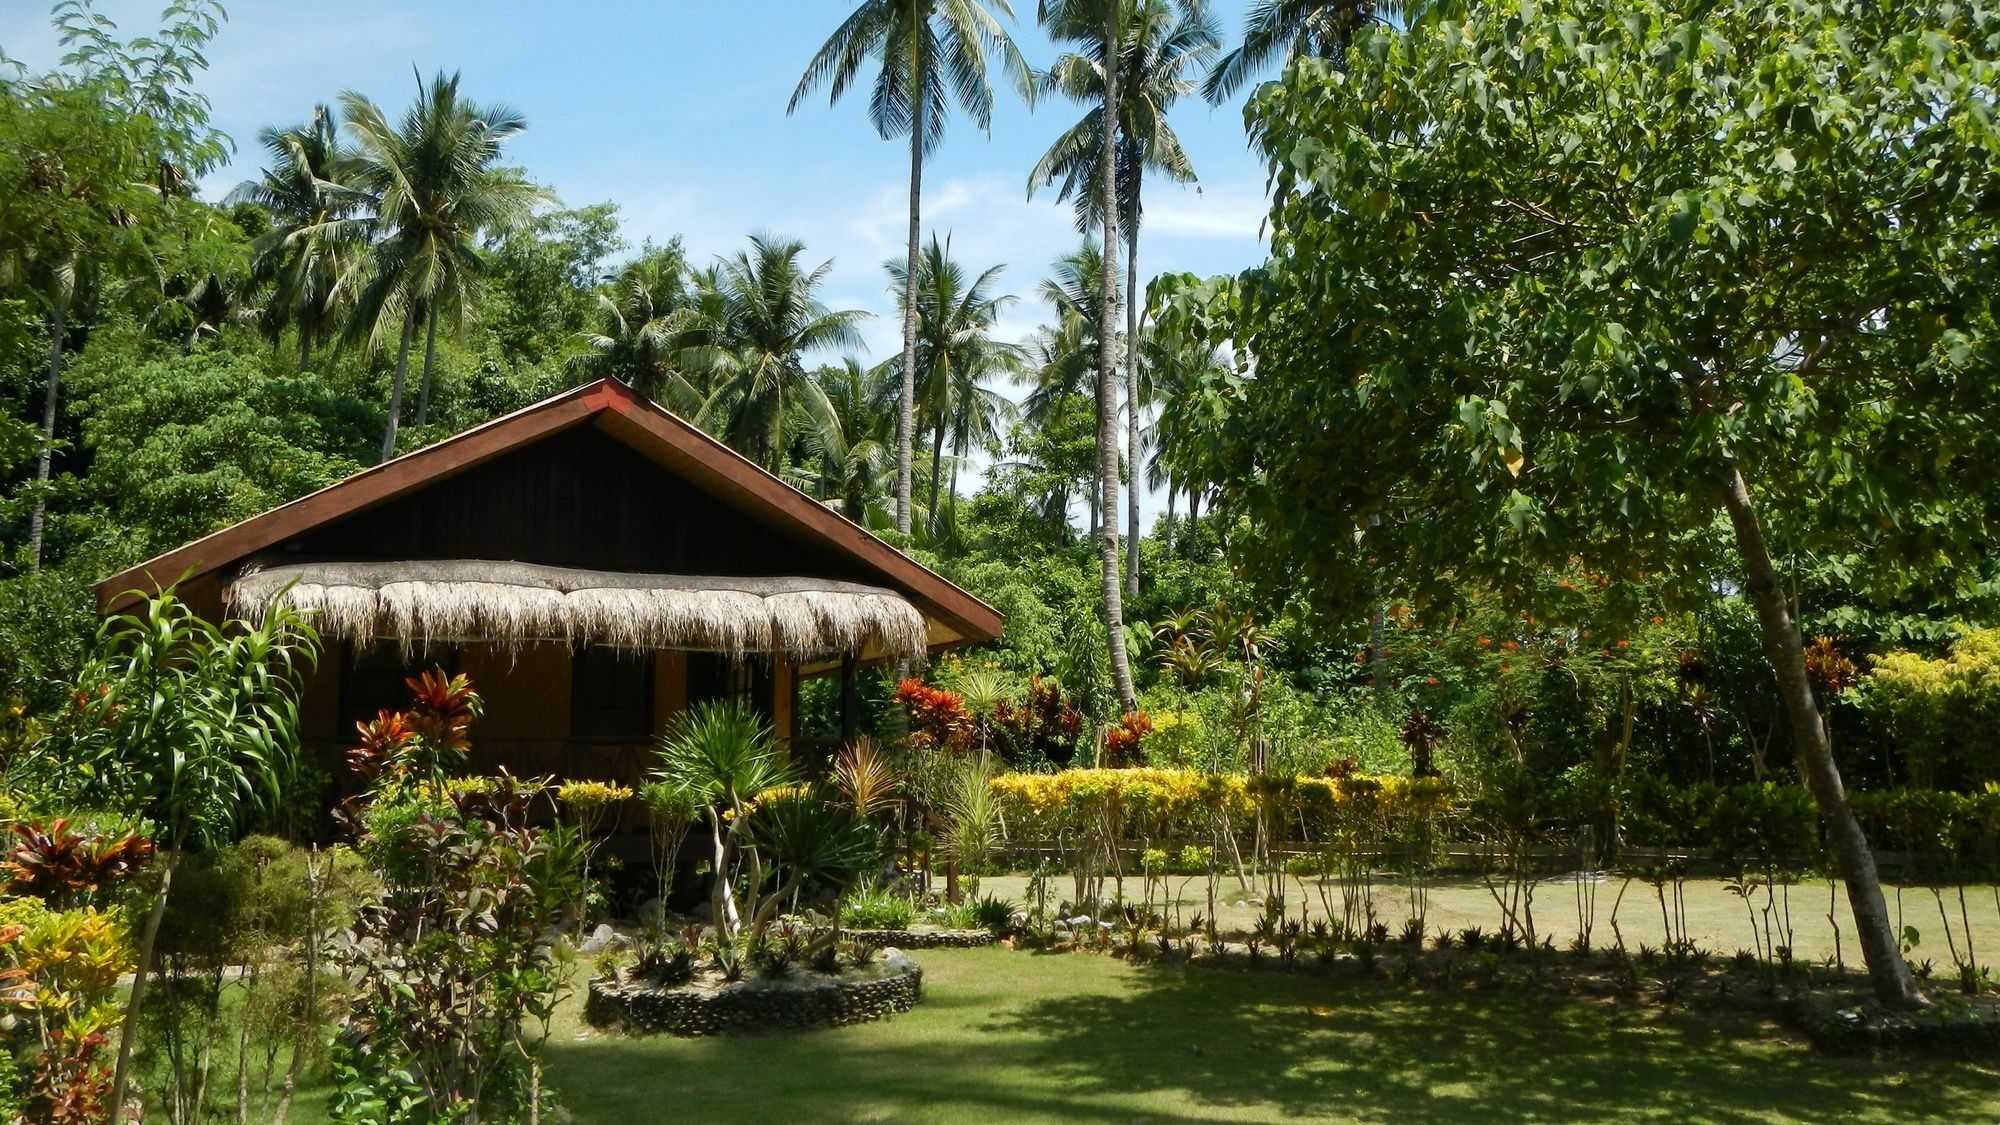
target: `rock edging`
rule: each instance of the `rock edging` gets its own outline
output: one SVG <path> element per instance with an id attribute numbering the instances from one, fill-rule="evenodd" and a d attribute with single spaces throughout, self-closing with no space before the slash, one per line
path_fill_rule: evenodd
<path id="1" fill-rule="evenodd" d="M 840 1026 L 871 1021 L 911 1009 L 921 998 L 922 969 L 897 949 L 885 949 L 882 975 L 850 980 L 818 976 L 786 981 L 745 980 L 711 991 L 600 979 L 590 981 L 584 1015 L 590 1025 L 639 1033 L 663 1033 L 684 1037 L 771 1030 Z"/>
<path id="2" fill-rule="evenodd" d="M 881 949 L 977 948 L 995 943 L 1000 939 L 989 930 L 951 930 L 849 929 L 841 931 L 843 937 L 858 943 Z"/>

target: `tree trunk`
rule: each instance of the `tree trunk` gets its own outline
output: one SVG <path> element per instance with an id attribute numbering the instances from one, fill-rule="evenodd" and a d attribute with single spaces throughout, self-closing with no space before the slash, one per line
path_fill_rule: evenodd
<path id="1" fill-rule="evenodd" d="M 31 570 L 39 572 L 43 558 L 46 515 L 47 486 L 51 476 L 53 447 L 55 439 L 66 316 L 67 294 L 61 291 L 61 282 L 57 281 L 49 322 L 50 342 L 42 427 L 42 443 L 37 457 L 35 499 L 30 518 L 30 544 Z"/>
<path id="2" fill-rule="evenodd" d="M 1189 512 L 1186 533 L 1186 556 L 1192 560 L 1196 551 L 1195 538 L 1201 503 L 1201 490 L 1199 486 L 1189 488 Z"/>
<path id="3" fill-rule="evenodd" d="M 125 1119 L 124 1103 L 132 1053 L 137 1037 L 139 1018 L 150 966 L 158 934 L 168 900 L 177 856 L 173 851 L 161 849 L 161 882 L 158 894 L 149 912 L 141 937 L 134 974 L 121 1033 L 110 1098 L 111 1125 L 117 1125 Z"/>
<path id="4" fill-rule="evenodd" d="M 1136 598 L 1140 591 L 1140 547 L 1141 527 L 1140 504 L 1140 405 L 1138 373 L 1140 351 L 1139 342 L 1139 308 L 1137 300 L 1138 202 L 1135 198 L 1127 232 L 1126 341 L 1126 363 L 1125 386 L 1127 429 L 1127 594 Z"/>
<path id="5" fill-rule="evenodd" d="M 1845 882 L 1871 982 L 1878 1000 L 1891 1007 L 1910 1008 L 1927 1004 L 1903 958 L 1889 915 L 1872 851 L 1846 797 L 1842 781 L 1807 677 L 1801 633 L 1787 603 L 1744 478 L 1732 458 L 1722 463 L 1722 496 L 1745 568 L 1747 592 L 1758 616 L 1766 653 L 1797 742 L 1800 771 L 1821 812 L 1836 864 Z"/>
<path id="6" fill-rule="evenodd" d="M 298 329 L 299 345 L 296 373 L 303 374 L 307 371 L 311 354 L 311 342 L 310 333 L 302 326 Z"/>
<path id="7" fill-rule="evenodd" d="M 427 326 L 424 358 L 420 383 L 419 398 L 414 425 L 421 429 L 427 425 L 429 405 L 432 389 L 437 323 L 435 302 L 426 311 L 425 319 Z"/>
<path id="8" fill-rule="evenodd" d="M 1163 527 L 1163 549 L 1170 553 L 1174 534 L 1174 522 L 1176 503 L 1176 489 L 1170 475 L 1167 479 L 1165 491 L 1165 521 Z"/>
<path id="9" fill-rule="evenodd" d="M 1131 712 L 1137 705 L 1125 644 L 1117 519 L 1119 461 L 1116 345 L 1118 329 L 1117 257 L 1119 241 L 1115 162 L 1118 114 L 1117 85 L 1120 5 L 1104 5 L 1104 125 L 1099 160 L 1103 239 L 1103 266 L 1100 279 L 1097 390 L 1097 449 L 1100 505 L 1099 544 L 1104 612 L 1113 684 L 1122 711 Z"/>
<path id="10" fill-rule="evenodd" d="M 941 417 L 935 429 L 933 448 L 933 462 L 930 486 L 930 505 L 928 513 L 927 523 L 930 535 L 935 538 L 938 520 L 938 509 L 942 477 L 942 457 L 946 434 L 945 420 Z"/>
<path id="11" fill-rule="evenodd" d="M 911 500 L 913 465 L 914 406 L 918 308 L 917 294 L 920 242 L 920 202 L 925 122 L 922 92 L 925 61 L 921 56 L 920 36 L 913 36 L 913 52 L 918 54 L 909 73 L 913 82 L 908 215 L 901 384 L 897 430 L 897 475 L 895 505 L 897 531 L 906 537 L 911 532 Z"/>
<path id="12" fill-rule="evenodd" d="M 407 373 L 409 351 L 413 335 L 416 315 L 414 306 L 406 312 L 392 384 L 387 423 L 379 461 L 385 462 L 394 456 Z"/>

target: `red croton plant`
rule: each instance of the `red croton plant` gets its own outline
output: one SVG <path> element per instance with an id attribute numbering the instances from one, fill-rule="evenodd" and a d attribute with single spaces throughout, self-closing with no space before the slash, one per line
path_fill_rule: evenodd
<path id="1" fill-rule="evenodd" d="M 93 895 L 133 875 L 150 861 L 155 848 L 151 840 L 136 834 L 88 834 L 72 831 L 68 819 L 17 824 L 12 828 L 15 839 L 0 870 L 8 879 L 8 893 L 30 895 L 43 899 L 58 909 Z"/>
<path id="2" fill-rule="evenodd" d="M 390 768 L 412 768 L 420 772 L 441 775 L 465 757 L 470 747 L 469 731 L 480 712 L 480 700 L 465 675 L 446 677 L 442 670 L 435 668 L 405 680 L 413 695 L 412 706 L 402 711 L 381 710 L 375 718 L 357 723 L 358 743 L 347 752 L 348 766 L 364 781 L 372 781 Z"/>

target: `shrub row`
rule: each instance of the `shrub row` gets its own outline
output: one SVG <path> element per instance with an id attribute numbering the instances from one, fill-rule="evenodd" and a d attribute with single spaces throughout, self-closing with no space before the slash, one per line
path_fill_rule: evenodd
<path id="1" fill-rule="evenodd" d="M 1447 779 L 1355 774 L 1338 777 L 1247 776 L 1174 769 L 1071 769 L 1049 774 L 1003 774 L 990 782 L 1004 830 L 1010 840 L 1114 840 L 1151 847 L 1208 840 L 1219 825 L 1245 832 L 1260 814 L 1273 838 L 1308 847 L 1342 845 L 1361 848 L 1405 846 L 1411 841 L 1497 841 L 1507 847 L 1573 845 L 1587 833 L 1602 844 L 1616 838 L 1629 846 L 1699 852 L 1727 866 L 1819 866 L 1824 859 L 1817 806 L 1802 786 L 1772 784 L 1672 786 L 1647 777 L 1620 788 L 1590 778 L 1553 786 L 1528 779 L 1468 793 Z M 1906 870 L 1927 878 L 2000 870 L 2000 785 L 1971 794 L 1917 788 L 1851 793 L 1850 801 L 1877 848 L 1904 853 Z"/>

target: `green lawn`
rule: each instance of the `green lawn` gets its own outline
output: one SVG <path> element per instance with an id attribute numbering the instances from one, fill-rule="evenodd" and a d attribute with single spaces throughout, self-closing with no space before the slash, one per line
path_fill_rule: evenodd
<path id="1" fill-rule="evenodd" d="M 1089 1122 L 1546 1120 L 1823 1121 L 1990 1120 L 2000 1115 L 2000 1067 L 1962 1062 L 1879 1063 L 1823 1057 L 1746 1017 L 1718 1033 L 1715 1022 L 1521 993 L 1417 992 L 1274 972 L 1140 967 L 1094 955 L 1038 955 L 997 949 L 923 952 L 927 997 L 916 1011 L 887 1022 L 831 1031 L 711 1040 L 636 1039 L 600 1034 L 567 1019 L 548 1048 L 552 1079 L 578 1122 L 1060 1121 Z"/>

